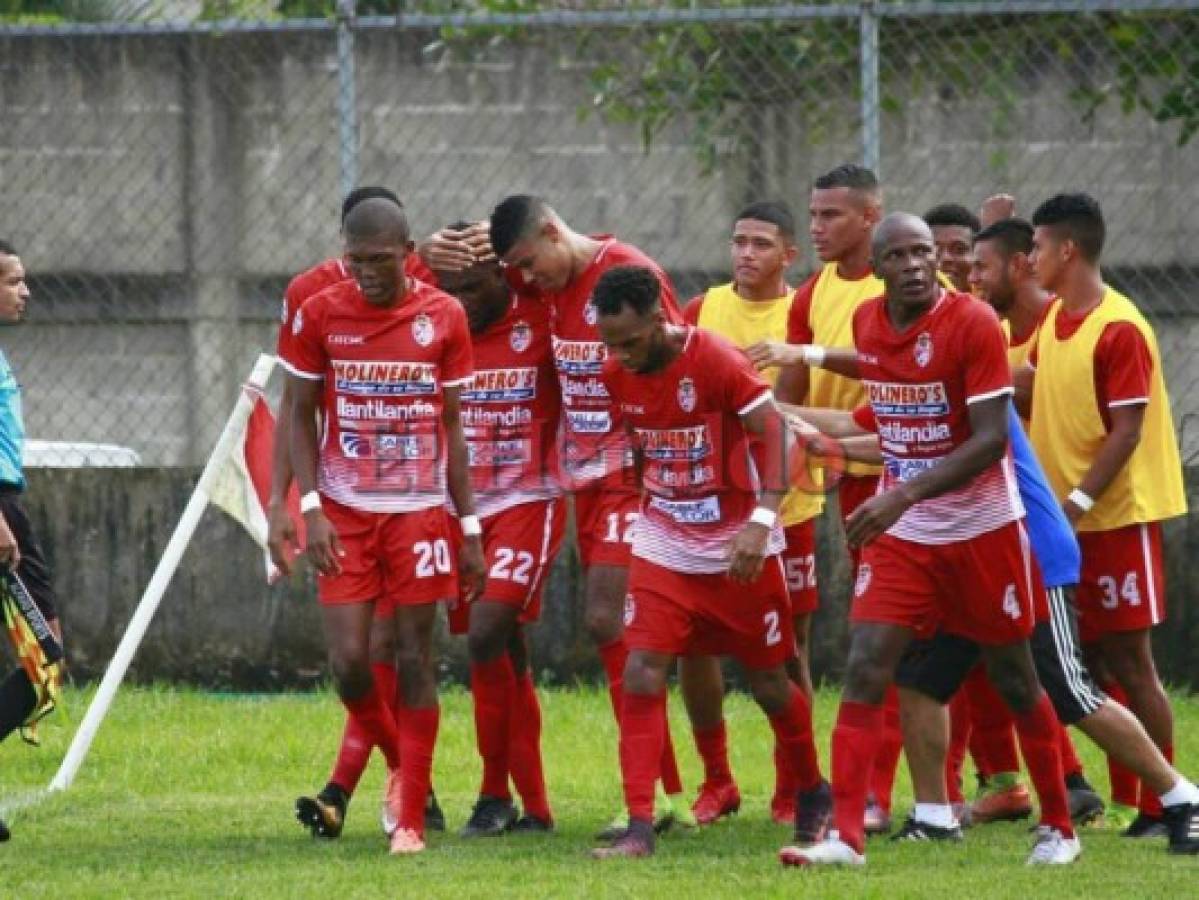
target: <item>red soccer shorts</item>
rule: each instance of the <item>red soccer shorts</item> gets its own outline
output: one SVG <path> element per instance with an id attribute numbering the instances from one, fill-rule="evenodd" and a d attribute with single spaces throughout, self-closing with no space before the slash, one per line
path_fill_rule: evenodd
<path id="1" fill-rule="evenodd" d="M 566 516 L 566 503 L 564 497 L 553 500 L 526 502 L 501 511 L 483 520 L 483 547 L 487 576 L 482 599 L 515 607 L 521 611 L 518 620 L 522 624 L 539 619 L 544 586 L 563 539 Z M 459 594 L 447 608 L 450 634 L 466 634 L 469 626 L 469 606 Z M 457 519 L 450 518 L 456 546 L 462 541 Z"/>
<path id="2" fill-rule="evenodd" d="M 786 546 L 781 556 L 793 616 L 807 615 L 817 610 L 819 605 L 815 551 L 815 518 L 784 527 Z"/>
<path id="3" fill-rule="evenodd" d="M 1153 522 L 1097 532 L 1078 533 L 1082 562 L 1077 597 L 1080 638 L 1083 643 L 1093 642 L 1105 634 L 1148 629 L 1164 621 L 1166 614 L 1160 523 Z"/>
<path id="4" fill-rule="evenodd" d="M 895 624 L 913 629 L 921 636 L 928 636 L 936 627 L 984 645 L 1006 645 L 1026 639 L 1033 630 L 1035 578 L 1027 537 L 1021 523 L 1014 522 L 968 540 L 942 545 L 919 544 L 885 534 L 864 547 L 855 585 L 850 621 Z"/>
<path id="5" fill-rule="evenodd" d="M 421 605 L 449 599 L 457 595 L 457 579 L 451 551 L 452 542 L 446 509 L 441 506 L 405 513 L 381 513 L 361 511 L 322 497 L 322 506 L 341 543 L 344 553 L 340 560 L 342 570 L 339 574 L 317 577 L 319 602 L 328 606 L 376 600 L 376 608 L 393 609 L 398 606 Z"/>
<path id="6" fill-rule="evenodd" d="M 594 485 L 573 493 L 577 538 L 581 564 L 584 569 L 597 565 L 626 567 L 630 565 L 633 529 L 640 513 L 640 493 L 624 486 Z"/>
<path id="7" fill-rule="evenodd" d="M 705 574 L 680 573 L 634 556 L 630 567 L 629 588 L 624 610 L 625 639 L 628 648 L 681 656 L 733 656 L 750 669 L 768 669 L 780 666 L 794 653 L 794 639 L 783 569 L 777 557 L 766 558 L 762 575 L 750 585 L 733 582 L 725 573 Z"/>

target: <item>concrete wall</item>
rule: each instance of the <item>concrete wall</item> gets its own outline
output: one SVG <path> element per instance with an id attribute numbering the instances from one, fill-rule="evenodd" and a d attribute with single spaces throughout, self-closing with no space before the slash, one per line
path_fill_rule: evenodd
<path id="1" fill-rule="evenodd" d="M 307 687 L 326 677 L 324 642 L 311 578 L 306 571 L 290 581 L 268 588 L 261 576 L 263 559 L 239 525 L 215 509 L 207 511 L 133 664 L 129 678 L 140 682 L 162 680 L 250 690 Z M 33 470 L 27 504 L 53 567 L 74 678 L 97 678 L 109 661 L 190 494 L 196 473 L 185 469 L 134 469 L 126 470 Z M 1156 634 L 1160 669 L 1173 683 L 1199 687 L 1199 525 L 1193 517 L 1167 527 L 1169 623 Z M 535 667 L 542 681 L 554 683 L 598 677 L 600 668 L 583 630 L 576 554 L 571 544 L 562 552 L 547 588 L 542 621 L 531 630 Z M 822 604 L 813 623 L 813 669 L 817 677 L 835 679 L 843 672 L 846 634 L 847 567 L 838 531 L 820 524 L 818 547 Z M 438 659 L 444 677 L 461 679 L 465 672 L 464 641 L 438 637 Z M 1186 471 L 1191 507 L 1199 503 L 1199 468 Z"/>
<path id="2" fill-rule="evenodd" d="M 36 292 L 28 326 L 0 340 L 21 373 L 33 437 L 126 443 L 153 466 L 200 463 L 258 347 L 270 347 L 279 294 L 288 276 L 337 250 L 338 154 L 336 57 L 331 33 L 173 37 L 0 37 L 0 176 L 6 188 L 2 230 L 23 252 Z M 810 85 L 750 117 L 754 139 L 705 176 L 695 156 L 693 122 L 683 118 L 665 129 L 646 153 L 636 128 L 588 115 L 591 56 L 619 50 L 635 66 L 637 33 L 595 37 L 585 59 L 574 53 L 572 36 L 551 32 L 472 55 L 445 55 L 432 32 L 360 32 L 356 52 L 361 181 L 391 184 L 403 195 L 418 234 L 462 217 L 483 216 L 504 193 L 533 189 L 547 196 L 580 228 L 617 231 L 655 255 L 680 280 L 683 296 L 727 274 L 727 226 L 738 205 L 755 193 L 782 196 L 803 210 L 812 177 L 858 154 L 854 68 L 813 71 Z M 1199 179 L 1199 152 L 1176 146 L 1176 128 L 1107 108 L 1085 125 L 1070 94 L 1084 74 L 1052 66 L 1021 72 L 1003 106 L 984 92 L 963 94 L 950 75 L 939 75 L 933 50 L 916 44 L 883 65 L 883 92 L 904 102 L 883 116 L 883 170 L 890 207 L 920 211 L 947 198 L 975 204 L 995 188 L 1012 188 L 1029 202 L 1061 187 L 1086 188 L 1102 198 L 1110 219 L 1110 273 L 1156 316 L 1179 420 L 1199 412 L 1199 354 L 1195 354 L 1199 285 L 1199 214 L 1183 187 Z M 1199 454 L 1199 436 L 1189 427 L 1185 453 Z M 771 87 L 751 61 L 743 77 Z M 797 277 L 815 261 L 806 248 Z"/>

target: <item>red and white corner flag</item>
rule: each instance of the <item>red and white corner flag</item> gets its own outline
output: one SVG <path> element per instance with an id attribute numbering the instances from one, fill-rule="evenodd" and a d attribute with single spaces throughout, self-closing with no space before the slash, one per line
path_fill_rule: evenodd
<path id="1" fill-rule="evenodd" d="M 263 550 L 268 583 L 273 583 L 280 573 L 271 561 L 267 546 L 268 527 L 267 510 L 269 504 L 275 421 L 269 406 L 261 393 L 255 392 L 253 407 L 240 441 L 234 443 L 209 492 L 209 499 L 242 525 Z M 293 482 L 287 496 L 288 512 L 296 524 L 299 543 L 303 547 L 303 518 L 300 512 L 298 492 Z M 295 555 L 299 556 L 300 548 L 294 548 Z"/>

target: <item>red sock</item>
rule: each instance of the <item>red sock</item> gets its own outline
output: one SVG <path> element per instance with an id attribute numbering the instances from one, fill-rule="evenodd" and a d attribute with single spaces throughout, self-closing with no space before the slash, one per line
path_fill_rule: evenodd
<path id="1" fill-rule="evenodd" d="M 869 777 L 881 738 L 883 723 L 883 707 L 842 700 L 838 712 L 837 721 L 832 733 L 832 786 L 834 806 L 834 823 L 841 840 L 860 853 L 864 851 L 864 830 L 863 821 Z"/>
<path id="2" fill-rule="evenodd" d="M 1079 775 L 1083 774 L 1083 765 L 1077 754 L 1074 744 L 1068 730 L 1059 720 L 1057 725 L 1059 752 L 1061 757 L 1064 776 Z"/>
<path id="3" fill-rule="evenodd" d="M 420 835 L 424 835 L 424 813 L 427 796 L 430 790 L 432 766 L 439 725 L 439 706 L 415 708 L 405 705 L 401 708 L 399 720 L 402 749 L 401 782 L 401 807 L 399 817 L 399 827 L 413 830 Z"/>
<path id="4" fill-rule="evenodd" d="M 664 738 L 662 756 L 660 764 L 662 785 L 665 792 L 669 795 L 676 795 L 682 793 L 683 787 L 673 744 L 667 710 L 664 705 L 663 710 L 663 730 Z"/>
<path id="5" fill-rule="evenodd" d="M 871 775 L 869 792 L 880 807 L 889 814 L 891 804 L 892 792 L 903 744 L 900 722 L 898 692 L 893 684 L 888 689 L 884 698 L 882 732 Z"/>
<path id="6" fill-rule="evenodd" d="M 509 723 L 511 706 L 516 687 L 516 681 L 510 657 L 505 653 L 493 660 L 482 663 L 472 663 L 470 668 L 477 746 L 483 765 L 480 794 L 510 800 L 509 781 Z"/>
<path id="7" fill-rule="evenodd" d="M 353 794 L 368 763 L 373 744 L 357 719 L 351 715 L 347 715 L 340 744 L 332 773 L 329 780 L 338 786 L 348 795 Z"/>
<path id="8" fill-rule="evenodd" d="M 1113 802 L 1133 807 L 1139 806 L 1139 777 L 1109 755 L 1107 759 L 1111 789 L 1111 798 Z M 1128 698 L 1122 687 L 1115 681 L 1099 684 L 1102 690 L 1114 701 L 1128 708 Z"/>
<path id="9" fill-rule="evenodd" d="M 1144 783 L 1139 783 L 1140 793 L 1139 811 L 1144 815 L 1161 818 L 1164 812 L 1159 796 L 1153 793 Z M 1173 746 L 1169 745 L 1160 748 L 1167 761 L 1172 764 L 1174 759 Z"/>
<path id="10" fill-rule="evenodd" d="M 369 740 L 372 746 L 378 746 L 386 759 L 389 768 L 396 768 L 400 763 L 400 739 L 396 720 L 378 692 L 377 686 L 372 684 L 371 688 L 363 697 L 352 700 L 343 700 L 351 718 L 355 720 L 355 725 Z"/>
<path id="11" fill-rule="evenodd" d="M 618 723 L 621 721 L 621 705 L 623 693 L 623 674 L 628 655 L 628 651 L 622 637 L 598 647 L 598 652 L 607 677 L 609 692 L 614 715 Z"/>
<path id="12" fill-rule="evenodd" d="M 516 679 L 514 699 L 509 720 L 509 755 L 512 780 L 521 797 L 525 814 L 548 821 L 552 821 L 545 783 L 541 749 L 542 715 L 531 672 L 526 671 Z"/>
<path id="13" fill-rule="evenodd" d="M 980 771 L 987 775 L 1003 772 L 1019 772 L 1020 764 L 1011 713 L 988 678 L 984 667 L 980 665 L 973 670 L 963 686 L 969 699 L 972 731 L 971 736 L 972 753 L 977 743 L 983 759 L 975 762 L 985 761 L 985 767 L 980 764 Z"/>
<path id="14" fill-rule="evenodd" d="M 964 803 L 962 772 L 966 752 L 972 730 L 969 698 L 964 691 L 959 689 L 949 702 L 950 724 L 950 738 L 947 750 L 945 776 L 948 799 L 950 803 Z"/>
<path id="15" fill-rule="evenodd" d="M 1057 738 L 1057 719 L 1048 696 L 1042 692 L 1037 702 L 1031 710 L 1014 718 L 1025 763 L 1039 799 L 1041 811 L 1041 824 L 1057 828 L 1067 837 L 1073 836 L 1073 832 Z"/>
<path id="16" fill-rule="evenodd" d="M 624 694 L 620 730 L 620 759 L 627 810 L 630 817 L 652 822 L 654 803 L 654 786 L 659 776 L 664 733 L 666 694 L 656 695 Z"/>
<path id="17" fill-rule="evenodd" d="M 774 796 L 778 798 L 793 798 L 799 788 L 796 773 L 788 751 L 780 741 L 776 739 L 773 750 L 773 758 L 776 776 Z"/>
<path id="18" fill-rule="evenodd" d="M 811 706 L 806 696 L 793 684 L 789 683 L 790 691 L 790 703 L 780 714 L 768 718 L 776 739 L 776 748 L 781 747 L 786 756 L 789 767 L 800 790 L 808 790 L 818 785 L 822 780 L 812 729 Z"/>
<path id="19" fill-rule="evenodd" d="M 694 741 L 704 766 L 705 784 L 720 785 L 727 784 L 733 781 L 727 750 L 727 729 L 723 719 L 717 726 L 703 730 L 694 730 Z"/>

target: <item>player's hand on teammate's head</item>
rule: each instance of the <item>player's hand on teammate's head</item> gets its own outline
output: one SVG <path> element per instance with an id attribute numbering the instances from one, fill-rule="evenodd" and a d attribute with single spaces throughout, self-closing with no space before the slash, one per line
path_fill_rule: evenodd
<path id="1" fill-rule="evenodd" d="M 459 230 L 448 228 L 439 230 L 418 245 L 418 253 L 429 269 L 445 271 L 461 271 L 479 263 L 494 260 L 495 256 L 490 243 L 488 222 L 480 221 Z"/>
<path id="2" fill-rule="evenodd" d="M 296 528 L 285 503 L 271 503 L 267 511 L 268 527 L 267 545 L 272 563 L 284 577 L 290 575 L 292 570 L 292 560 L 296 549 L 299 545 Z"/>
<path id="3" fill-rule="evenodd" d="M 734 537 L 730 544 L 730 556 L 728 575 L 733 581 L 741 583 L 752 583 L 761 575 L 770 529 L 763 525 L 751 522 L 746 524 Z"/>
<path id="4" fill-rule="evenodd" d="M 979 219 L 982 228 L 986 228 L 995 222 L 1012 217 L 1016 214 L 1016 201 L 1013 195 L 1005 193 L 998 193 L 987 198 L 983 203 L 980 209 Z"/>
<path id="5" fill-rule="evenodd" d="M 481 598 L 485 585 L 486 567 L 481 538 L 477 535 L 464 538 L 459 553 L 458 565 L 459 575 L 466 601 L 471 602 Z"/>
<path id="6" fill-rule="evenodd" d="M 306 513 L 306 549 L 308 557 L 320 574 L 329 575 L 340 574 L 342 570 L 340 559 L 345 552 L 334 528 L 322 511 L 318 508 Z"/>
<path id="7" fill-rule="evenodd" d="M 799 345 L 793 345 L 777 341 L 763 341 L 752 344 L 744 350 L 746 354 L 757 370 L 761 370 L 772 367 L 794 365 L 802 362 L 802 353 Z"/>

